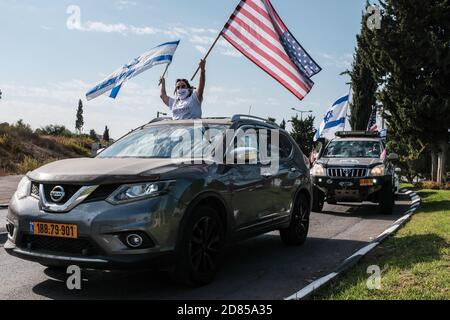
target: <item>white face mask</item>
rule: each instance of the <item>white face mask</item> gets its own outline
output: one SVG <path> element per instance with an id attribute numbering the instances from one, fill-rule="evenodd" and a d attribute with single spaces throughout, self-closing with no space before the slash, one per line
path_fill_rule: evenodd
<path id="1" fill-rule="evenodd" d="M 178 89 L 177 92 L 177 98 L 182 100 L 186 100 L 184 99 L 188 98 L 189 94 L 190 94 L 190 90 L 188 89 Z"/>

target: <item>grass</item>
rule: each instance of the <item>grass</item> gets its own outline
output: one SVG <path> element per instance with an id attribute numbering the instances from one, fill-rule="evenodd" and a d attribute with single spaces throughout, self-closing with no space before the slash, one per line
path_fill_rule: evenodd
<path id="1" fill-rule="evenodd" d="M 421 190 L 417 192 L 423 200 L 423 204 L 408 224 L 395 235 L 382 244 L 366 257 L 361 260 L 359 264 L 321 290 L 314 298 L 318 299 L 337 300 L 450 300 L 450 191 L 438 190 Z M 370 276 L 367 272 L 368 266 L 376 265 L 385 270 L 382 274 L 380 290 L 369 290 L 367 284 Z"/>
<path id="2" fill-rule="evenodd" d="M 32 131 L 30 127 L 22 124 L 11 125 L 4 123 L 0 125 L 0 175 L 24 174 L 52 161 L 70 158 L 89 157 L 91 153 L 91 144 L 94 142 L 86 136 L 46 136 Z"/>

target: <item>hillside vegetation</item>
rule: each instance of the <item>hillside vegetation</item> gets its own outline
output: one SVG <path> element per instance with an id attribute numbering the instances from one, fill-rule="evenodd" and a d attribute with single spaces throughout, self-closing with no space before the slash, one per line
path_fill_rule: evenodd
<path id="1" fill-rule="evenodd" d="M 88 136 L 73 134 L 65 128 L 61 126 L 50 126 L 33 131 L 30 126 L 20 121 L 13 125 L 5 123 L 0 124 L 0 175 L 24 174 L 41 166 L 47 163 L 68 158 L 91 157 L 91 145 L 95 141 Z"/>

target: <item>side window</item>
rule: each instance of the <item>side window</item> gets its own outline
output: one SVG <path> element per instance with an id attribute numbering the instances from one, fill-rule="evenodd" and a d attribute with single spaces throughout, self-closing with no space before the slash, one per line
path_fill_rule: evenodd
<path id="1" fill-rule="evenodd" d="M 280 134 L 280 151 L 279 156 L 280 154 L 280 159 L 283 160 L 288 159 L 291 155 L 293 150 L 293 146 L 290 140 L 286 135 L 282 134 Z"/>

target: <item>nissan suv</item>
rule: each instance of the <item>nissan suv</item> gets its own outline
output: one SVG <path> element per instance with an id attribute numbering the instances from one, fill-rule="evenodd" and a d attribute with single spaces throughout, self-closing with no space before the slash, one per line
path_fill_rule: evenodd
<path id="1" fill-rule="evenodd" d="M 7 252 L 22 259 L 34 261 L 50 268 L 57 268 L 75 265 L 85 268 L 105 270 L 136 267 L 143 268 L 170 268 L 176 279 L 190 285 L 199 286 L 212 282 L 221 264 L 220 259 L 226 244 L 269 232 L 279 230 L 283 242 L 291 246 L 301 246 L 307 238 L 312 200 L 312 188 L 308 160 L 291 137 L 273 123 L 260 118 L 238 115 L 231 118 L 174 121 L 169 119 L 157 119 L 125 136 L 93 158 L 63 160 L 46 165 L 26 175 L 19 184 L 18 189 L 10 203 L 7 218 L 8 241 L 5 246 Z"/>
<path id="2" fill-rule="evenodd" d="M 332 204 L 339 202 L 371 202 L 379 204 L 381 212 L 385 214 L 391 214 L 395 203 L 395 196 L 398 189 L 398 171 L 391 162 L 398 159 L 398 155 L 393 153 L 388 155 L 385 144 L 377 132 L 338 132 L 337 137 L 326 145 L 321 151 L 311 173 L 313 177 L 313 212 L 321 212 L 325 202 Z"/>

